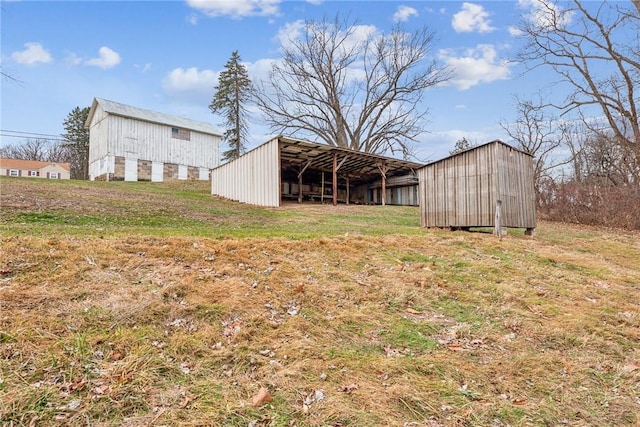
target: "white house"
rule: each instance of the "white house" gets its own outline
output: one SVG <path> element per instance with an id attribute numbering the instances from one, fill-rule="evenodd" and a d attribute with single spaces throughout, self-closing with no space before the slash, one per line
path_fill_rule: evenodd
<path id="1" fill-rule="evenodd" d="M 90 131 L 89 164 L 89 175 L 91 180 L 160 181 L 182 179 L 207 180 L 211 169 L 219 166 L 221 136 L 212 125 L 207 123 L 138 108 L 99 98 L 94 98 L 85 126 Z"/>

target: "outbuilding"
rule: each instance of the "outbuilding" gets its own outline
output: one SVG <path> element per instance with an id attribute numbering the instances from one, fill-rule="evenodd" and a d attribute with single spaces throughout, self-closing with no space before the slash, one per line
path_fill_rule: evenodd
<path id="1" fill-rule="evenodd" d="M 160 181 L 181 179 L 208 180 L 210 170 L 219 165 L 221 136 L 211 124 L 135 107 L 99 98 L 94 98 L 85 126 L 90 131 L 89 162 L 89 175 L 91 180 Z"/>
<path id="2" fill-rule="evenodd" d="M 211 194 L 250 204 L 268 207 L 279 207 L 282 201 L 290 200 L 299 202 L 314 201 L 325 201 L 334 205 L 338 203 L 418 205 L 418 195 L 416 170 L 423 165 L 418 163 L 311 142 L 282 136 L 278 136 L 236 159 L 211 170 Z"/>
<path id="3" fill-rule="evenodd" d="M 499 234 L 503 233 L 505 227 L 526 229 L 526 234 L 533 234 L 536 224 L 536 216 L 532 156 L 499 140 L 495 140 L 454 154 L 448 157 L 428 164 L 418 170 L 421 227 L 446 227 L 466 229 L 473 227 L 496 227 Z"/>

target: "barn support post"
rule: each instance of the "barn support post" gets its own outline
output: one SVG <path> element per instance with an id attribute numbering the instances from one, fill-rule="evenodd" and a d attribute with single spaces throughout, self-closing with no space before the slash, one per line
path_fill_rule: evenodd
<path id="1" fill-rule="evenodd" d="M 337 168 L 338 170 L 337 163 L 337 154 L 335 151 L 333 154 L 333 172 L 332 176 L 333 180 L 332 185 L 333 195 L 332 193 L 333 198 L 332 202 L 334 207 L 335 206 L 337 205 Z"/>
<path id="2" fill-rule="evenodd" d="M 302 170 L 298 175 L 298 202 L 299 204 L 302 203 L 303 196 L 302 191 L 302 174 L 303 176 Z"/>
<path id="3" fill-rule="evenodd" d="M 350 185 L 349 177 L 350 176 L 346 175 L 346 205 L 349 205 L 350 192 L 349 183 Z"/>
<path id="4" fill-rule="evenodd" d="M 303 199 L 302 186 L 302 176 L 305 170 L 311 165 L 311 161 L 308 161 L 305 166 L 301 168 L 299 173 L 298 174 L 298 203 L 302 203 Z"/>
<path id="5" fill-rule="evenodd" d="M 379 170 L 381 174 L 381 203 L 384 207 L 386 204 L 386 165 L 383 161 L 382 163 L 377 165 Z"/>
<path id="6" fill-rule="evenodd" d="M 324 204 L 325 190 L 325 180 L 324 171 L 322 171 L 321 188 L 321 203 Z"/>

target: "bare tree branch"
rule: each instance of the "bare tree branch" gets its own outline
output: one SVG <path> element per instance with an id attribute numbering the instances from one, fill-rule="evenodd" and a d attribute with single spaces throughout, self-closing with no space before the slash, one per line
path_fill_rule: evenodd
<path id="1" fill-rule="evenodd" d="M 312 136 L 329 145 L 376 153 L 401 151 L 405 156 L 410 153 L 411 145 L 423 131 L 423 120 L 428 111 L 415 108 L 421 103 L 425 91 L 450 78 L 450 72 L 435 61 L 428 59 L 434 36 L 425 29 L 410 34 L 397 27 L 388 34 L 375 33 L 370 27 L 358 26 L 337 16 L 334 20 L 308 21 L 302 36 L 285 44 L 283 57 L 273 65 L 268 80 L 256 85 L 255 99 L 271 128 L 279 133 L 287 132 Z"/>

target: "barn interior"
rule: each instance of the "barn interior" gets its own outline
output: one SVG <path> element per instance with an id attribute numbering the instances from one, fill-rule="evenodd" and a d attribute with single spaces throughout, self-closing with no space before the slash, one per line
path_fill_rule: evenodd
<path id="1" fill-rule="evenodd" d="M 279 137 L 281 185 L 281 200 L 303 202 L 309 201 L 334 203 L 418 205 L 417 188 L 418 181 L 416 171 L 424 165 L 418 163 L 300 140 L 289 138 Z"/>

